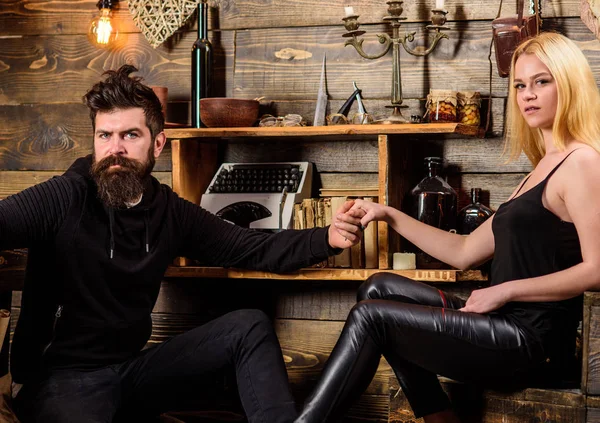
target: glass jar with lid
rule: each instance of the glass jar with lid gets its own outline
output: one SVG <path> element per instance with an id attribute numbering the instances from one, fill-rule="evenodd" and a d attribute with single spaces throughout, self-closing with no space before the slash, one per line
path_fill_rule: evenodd
<path id="1" fill-rule="evenodd" d="M 481 102 L 480 93 L 475 91 L 457 92 L 458 110 L 458 122 L 463 124 L 475 126 L 479 126 L 481 122 L 480 113 L 480 108 Z"/>
<path id="2" fill-rule="evenodd" d="M 429 122 L 457 122 L 457 92 L 448 90 L 437 90 L 431 89 L 427 99 L 427 115 Z"/>

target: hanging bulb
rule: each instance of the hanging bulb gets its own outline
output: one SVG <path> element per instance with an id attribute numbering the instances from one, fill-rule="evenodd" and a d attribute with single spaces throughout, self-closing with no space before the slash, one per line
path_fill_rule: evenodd
<path id="1" fill-rule="evenodd" d="M 118 37 L 118 31 L 114 21 L 112 18 L 112 8 L 116 0 L 99 0 L 97 6 L 100 12 L 99 12 L 98 16 L 91 21 L 88 33 L 88 38 L 92 44 L 99 48 L 107 49 L 113 46 Z"/>

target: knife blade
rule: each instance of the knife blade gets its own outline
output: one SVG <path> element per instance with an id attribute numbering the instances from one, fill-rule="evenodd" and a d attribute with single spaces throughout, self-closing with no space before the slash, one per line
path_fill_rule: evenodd
<path id="1" fill-rule="evenodd" d="M 319 88 L 317 97 L 315 113 L 313 121 L 313 126 L 324 126 L 325 122 L 327 103 L 328 99 L 326 86 L 325 67 L 326 57 L 324 56 L 323 58 L 321 75 L 320 80 Z"/>

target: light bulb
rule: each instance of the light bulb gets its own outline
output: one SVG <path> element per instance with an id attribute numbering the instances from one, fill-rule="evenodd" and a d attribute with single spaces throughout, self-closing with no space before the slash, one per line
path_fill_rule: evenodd
<path id="1" fill-rule="evenodd" d="M 111 2 L 101 1 L 98 4 L 100 11 L 98 16 L 91 21 L 88 33 L 88 37 L 91 43 L 97 47 L 107 49 L 113 46 L 118 37 L 118 31 L 112 18 Z"/>

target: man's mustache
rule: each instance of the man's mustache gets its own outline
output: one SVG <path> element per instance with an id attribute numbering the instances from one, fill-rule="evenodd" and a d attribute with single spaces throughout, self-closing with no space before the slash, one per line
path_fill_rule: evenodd
<path id="1" fill-rule="evenodd" d="M 141 163 L 134 159 L 129 159 L 124 157 L 120 155 L 110 155 L 100 160 L 95 166 L 97 170 L 101 172 L 106 170 L 113 166 L 117 165 L 124 169 L 130 169 L 134 170 L 140 167 Z"/>

